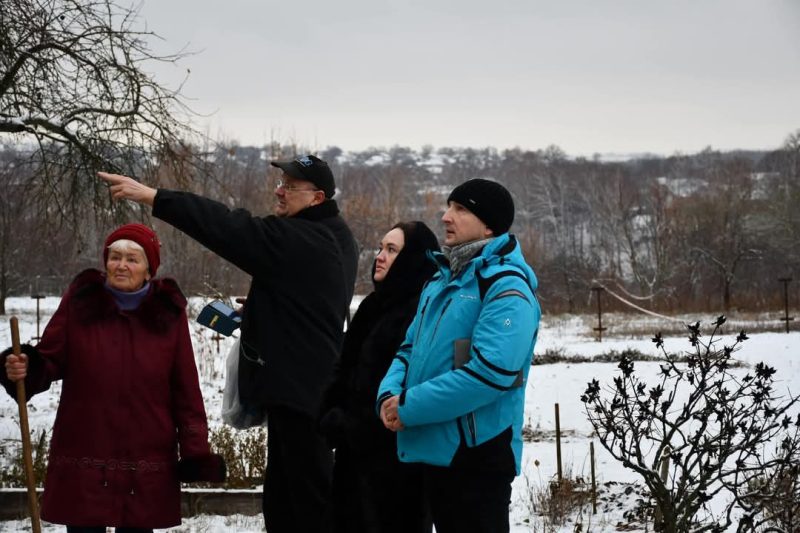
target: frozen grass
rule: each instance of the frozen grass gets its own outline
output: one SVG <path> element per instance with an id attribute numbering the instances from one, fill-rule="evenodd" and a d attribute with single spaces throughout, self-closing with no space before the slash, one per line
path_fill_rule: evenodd
<path id="1" fill-rule="evenodd" d="M 265 531 L 262 515 L 254 516 L 235 515 L 225 516 L 201 515 L 189 518 L 184 518 L 182 525 L 176 527 L 158 531 L 174 533 L 260 533 Z M 0 521 L 0 533 L 16 533 L 24 531 L 31 531 L 30 520 Z M 65 526 L 42 522 L 42 533 L 64 533 Z M 113 532 L 113 528 L 107 531 Z"/>
<path id="2" fill-rule="evenodd" d="M 710 320 L 713 314 L 685 314 L 675 315 L 668 318 L 661 318 L 640 313 L 622 313 L 614 312 L 602 314 L 602 326 L 607 329 L 603 331 L 604 339 L 616 339 L 652 337 L 654 333 L 661 332 L 666 336 L 682 335 L 687 332 L 686 324 L 694 323 L 699 319 Z M 756 313 L 750 312 L 734 311 L 726 315 L 727 321 L 722 330 L 723 334 L 734 334 L 743 329 L 749 333 L 768 332 L 785 332 L 785 322 L 780 320 L 784 315 L 783 311 L 763 312 Z M 597 314 L 571 315 L 565 314 L 551 315 L 545 314 L 542 319 L 543 327 L 561 336 L 569 337 L 576 336 L 594 340 L 597 336 L 595 329 L 598 325 Z M 800 310 L 789 309 L 789 316 L 800 317 Z M 797 329 L 797 324 L 790 323 L 790 329 Z"/>
<path id="3" fill-rule="evenodd" d="M 558 363 L 536 365 L 531 370 L 526 392 L 525 424 L 527 437 L 523 449 L 523 474 L 514 481 L 510 514 L 513 533 L 554 531 L 560 533 L 583 531 L 606 533 L 622 530 L 645 531 L 646 523 L 641 517 L 643 497 L 635 475 L 614 460 L 595 442 L 598 483 L 598 515 L 587 514 L 585 503 L 566 517 L 563 525 L 546 526 L 530 504 L 533 490 L 544 491 L 556 474 L 556 460 L 554 403 L 559 403 L 563 465 L 570 465 L 570 477 L 588 480 L 590 476 L 589 445 L 593 436 L 579 399 L 590 379 L 610 382 L 617 369 L 613 362 L 581 362 L 566 360 Z M 684 324 L 701 320 L 709 323 L 715 316 L 680 316 L 677 321 L 666 321 L 649 316 L 610 313 L 604 314 L 603 323 L 608 328 L 601 343 L 596 341 L 592 329 L 596 324 L 596 316 L 544 315 L 536 351 L 536 357 L 551 353 L 588 358 L 626 350 L 653 357 L 658 355 L 650 339 L 658 331 L 665 332 L 667 352 L 679 353 L 689 348 Z M 797 392 L 800 387 L 800 333 L 764 332 L 753 335 L 733 357 L 748 366 L 762 360 L 778 370 L 779 386 Z M 193 323 L 191 329 L 206 408 L 211 427 L 219 428 L 225 361 L 232 339 L 213 341 L 209 330 Z M 182 526 L 168 531 L 229 533 L 264 531 L 261 516 L 235 516 L 203 516 L 186 518 Z M 49 391 L 36 397 L 28 406 L 32 430 L 51 427 L 61 387 L 56 383 Z M 734 314 L 729 317 L 727 334 L 734 334 L 741 329 L 749 331 L 782 331 L 783 323 L 777 320 L 780 314 Z M 26 342 L 36 335 L 35 301 L 28 298 L 11 298 L 7 303 L 9 313 L 20 317 L 22 341 Z M 19 438 L 16 404 L 4 394 L 0 394 L 0 441 Z M 659 362 L 637 361 L 636 370 L 645 378 L 655 379 L 659 370 Z M 42 328 L 58 304 L 58 298 L 42 299 Z M 24 531 L 30 528 L 24 521 L 0 522 L 0 532 Z M 8 320 L 0 320 L 0 348 L 10 345 Z M 195 315 L 203 305 L 202 301 L 193 298 L 191 308 Z M 64 527 L 46 525 L 45 532 L 62 532 Z"/>

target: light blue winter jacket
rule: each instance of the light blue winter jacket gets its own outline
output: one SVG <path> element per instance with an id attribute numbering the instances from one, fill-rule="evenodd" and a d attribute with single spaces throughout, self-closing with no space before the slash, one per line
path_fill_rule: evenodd
<path id="1" fill-rule="evenodd" d="M 518 243 L 513 235 L 503 234 L 494 239 L 453 278 L 443 254 L 434 254 L 440 270 L 423 289 L 416 315 L 397 354 L 379 387 L 378 406 L 389 397 L 400 394 L 399 416 L 406 429 L 397 433 L 398 456 L 401 461 L 450 466 L 464 434 L 466 447 L 471 448 L 482 444 L 512 427 L 511 445 L 518 475 L 520 471 L 525 387 L 536 340 L 541 312 L 535 293 L 537 282 L 534 272 L 525 262 Z M 454 354 L 467 346 L 469 361 L 455 370 Z"/>

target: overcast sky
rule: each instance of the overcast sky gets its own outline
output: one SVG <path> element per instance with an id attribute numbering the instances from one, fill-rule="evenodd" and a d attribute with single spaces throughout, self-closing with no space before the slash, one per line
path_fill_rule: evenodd
<path id="1" fill-rule="evenodd" d="M 319 148 L 335 145 L 347 150 L 359 150 L 371 146 L 458 146 L 539 149 L 555 143 L 572 156 L 599 153 L 692 153 L 710 145 L 718 150 L 778 148 L 789 133 L 800 129 L 800 0 L 541 1 L 537 0 L 227 0 L 143 0 L 140 18 L 165 40 L 153 47 L 160 51 L 187 47 L 197 53 L 180 63 L 192 71 L 183 91 L 197 112 L 213 115 L 197 122 L 214 137 L 259 146 L 273 138 Z M 162 80 L 176 80 L 177 70 L 156 72 Z"/>

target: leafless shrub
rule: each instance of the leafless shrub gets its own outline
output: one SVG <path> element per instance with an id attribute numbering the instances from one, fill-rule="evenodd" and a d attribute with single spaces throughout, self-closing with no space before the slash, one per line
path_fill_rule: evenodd
<path id="1" fill-rule="evenodd" d="M 762 507 L 743 497 L 765 471 L 793 472 L 797 466 L 800 420 L 789 417 L 799 399 L 789 392 L 785 398 L 775 392 L 773 377 L 776 370 L 762 363 L 742 377 L 731 371 L 731 353 L 748 338 L 742 330 L 734 344 L 717 349 L 717 333 L 726 317 L 719 317 L 713 324 L 713 330 L 707 342 L 701 337 L 699 322 L 688 326 L 692 348 L 684 365 L 666 354 L 659 383 L 649 386 L 636 375 L 633 362 L 625 356 L 619 363 L 620 373 L 604 391 L 596 379 L 590 383 L 581 399 L 586 405 L 588 417 L 605 449 L 625 466 L 640 475 L 649 490 L 660 517 L 657 528 L 670 533 L 681 531 L 723 531 L 738 521 L 737 532 L 755 531 L 769 520 Z M 707 503 L 718 496 L 726 500 L 720 512 L 713 512 Z M 653 340 L 658 349 L 665 350 L 659 333 Z M 779 442 L 778 453 L 769 455 L 764 451 Z M 670 455 L 670 460 L 662 475 L 662 457 Z"/>
<path id="2" fill-rule="evenodd" d="M 526 471 L 524 475 L 526 484 L 525 504 L 529 512 L 530 522 L 534 531 L 553 532 L 558 531 L 569 522 L 574 521 L 574 532 L 586 531 L 584 515 L 589 516 L 592 508 L 591 501 L 591 487 L 581 476 L 572 476 L 571 465 L 567 465 L 561 482 L 552 479 L 543 482 L 539 470 L 539 461 L 535 460 L 534 464 L 538 478 L 534 478 L 532 474 Z"/>
<path id="3" fill-rule="evenodd" d="M 246 430 L 236 430 L 224 425 L 210 430 L 210 442 L 213 451 L 223 456 L 227 465 L 227 478 L 224 488 L 251 488 L 262 482 L 266 463 L 266 429 L 258 427 Z M 199 484 L 196 486 L 204 486 L 208 484 Z"/>
<path id="4" fill-rule="evenodd" d="M 0 462 L 5 463 L 4 467 L 0 472 L 0 487 L 27 487 L 24 453 L 21 440 L 12 440 L 9 445 L 0 448 Z M 49 443 L 48 432 L 43 429 L 37 434 L 32 431 L 31 435 L 33 471 L 37 486 L 41 487 L 44 481 L 47 465 L 47 461 L 49 450 Z"/>

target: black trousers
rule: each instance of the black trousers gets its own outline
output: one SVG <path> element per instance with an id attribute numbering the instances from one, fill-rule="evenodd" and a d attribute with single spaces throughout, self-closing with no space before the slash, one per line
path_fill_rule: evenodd
<path id="1" fill-rule="evenodd" d="M 269 408 L 267 414 L 267 460 L 263 492 L 262 506 L 267 533 L 296 533 L 301 532 L 316 533 L 325 532 L 330 524 L 330 498 L 333 458 L 322 437 L 318 434 L 315 421 L 312 417 L 289 408 L 280 406 Z"/>
<path id="2" fill-rule="evenodd" d="M 104 526 L 87 527 L 81 526 L 67 526 L 67 533 L 106 533 L 106 527 Z M 153 533 L 153 530 L 139 527 L 119 527 L 115 529 L 117 533 Z"/>
<path id="3" fill-rule="evenodd" d="M 430 533 L 432 529 L 423 489 L 423 465 L 400 463 L 393 449 L 390 453 L 360 454 L 345 444 L 336 449 L 333 481 L 334 533 Z"/>
<path id="4" fill-rule="evenodd" d="M 509 508 L 511 496 L 511 484 L 515 475 L 484 471 L 425 465 L 425 487 L 428 501 L 431 507 L 436 533 L 509 533 Z"/>

